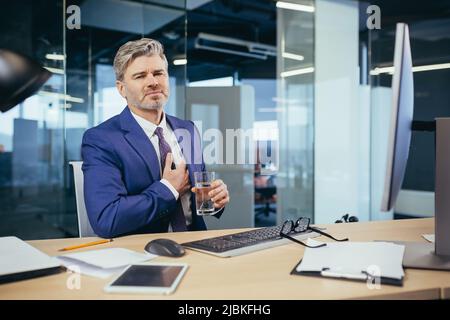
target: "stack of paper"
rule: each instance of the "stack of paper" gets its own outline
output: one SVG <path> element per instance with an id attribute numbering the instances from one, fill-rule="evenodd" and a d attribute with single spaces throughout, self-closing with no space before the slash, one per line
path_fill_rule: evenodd
<path id="1" fill-rule="evenodd" d="M 51 274 L 63 271 L 63 268 L 60 267 L 60 263 L 55 259 L 49 256 L 16 237 L 0 237 L 0 283 L 3 283 Z"/>
<path id="2" fill-rule="evenodd" d="M 405 275 L 402 266 L 402 262 L 405 248 L 404 246 L 388 242 L 332 242 L 321 248 L 306 248 L 303 259 L 296 269 L 299 274 L 317 274 L 323 276 L 364 280 L 371 276 L 400 283 Z M 316 246 L 323 243 L 315 240 L 309 239 L 307 245 Z"/>
<path id="3" fill-rule="evenodd" d="M 158 256 L 152 254 L 144 253 L 140 253 L 122 248 L 109 248 L 107 249 L 95 250 L 68 254 L 57 257 L 58 259 L 65 267 L 74 272 L 101 278 L 106 278 L 114 274 L 123 270 L 127 266 L 131 264 L 143 262 Z"/>

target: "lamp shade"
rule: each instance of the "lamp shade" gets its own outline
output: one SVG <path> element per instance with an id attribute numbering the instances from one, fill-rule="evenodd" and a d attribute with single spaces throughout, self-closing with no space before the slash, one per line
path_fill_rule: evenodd
<path id="1" fill-rule="evenodd" d="M 4 113 L 33 94 L 48 80 L 51 75 L 49 71 L 45 69 L 37 63 L 24 55 L 8 50 L 0 48 L 0 111 Z"/>

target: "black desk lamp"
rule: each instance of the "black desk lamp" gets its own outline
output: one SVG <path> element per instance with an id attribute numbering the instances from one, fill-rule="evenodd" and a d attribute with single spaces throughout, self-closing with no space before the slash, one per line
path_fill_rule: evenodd
<path id="1" fill-rule="evenodd" d="M 0 111 L 5 112 L 35 93 L 50 77 L 51 73 L 29 58 L 25 56 L 12 51 L 0 48 Z"/>

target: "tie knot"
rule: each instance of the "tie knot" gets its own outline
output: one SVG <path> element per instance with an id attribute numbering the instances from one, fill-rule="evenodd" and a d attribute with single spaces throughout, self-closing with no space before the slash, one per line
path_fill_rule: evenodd
<path id="1" fill-rule="evenodd" d="M 157 127 L 155 131 L 155 133 L 158 137 L 160 139 L 164 138 L 163 137 L 163 128 L 159 127 Z"/>

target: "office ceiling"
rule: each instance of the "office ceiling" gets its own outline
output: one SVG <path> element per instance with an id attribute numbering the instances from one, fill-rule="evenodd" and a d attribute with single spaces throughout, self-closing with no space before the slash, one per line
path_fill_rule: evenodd
<path id="1" fill-rule="evenodd" d="M 429 1 L 417 0 L 410 0 L 406 1 L 402 0 L 373 0 L 367 2 L 380 6 L 382 15 L 383 24 L 388 25 L 393 25 L 398 22 L 414 23 L 420 21 L 430 20 L 449 19 L 450 17 L 450 1 L 446 0 L 433 0 Z"/>
<path id="2" fill-rule="evenodd" d="M 206 33 L 234 39 L 254 42 L 276 47 L 276 11 L 275 0 L 208 0 L 188 1 L 187 16 L 184 10 L 185 0 L 164 1 L 160 0 L 129 1 L 113 0 L 95 0 L 96 6 L 100 6 L 104 9 L 109 7 L 110 14 L 95 15 L 85 23 L 91 26 L 94 33 L 91 38 L 93 57 L 102 63 L 111 63 L 114 54 L 120 44 L 127 40 L 139 37 L 143 35 L 158 39 L 165 45 L 169 59 L 188 57 L 187 75 L 190 81 L 232 75 L 236 72 L 239 77 L 250 78 L 274 78 L 276 69 L 275 57 L 269 55 L 266 60 L 197 48 L 196 43 L 199 33 Z M 395 23 L 402 21 L 410 24 L 411 37 L 416 40 L 413 45 L 417 51 L 414 56 L 425 64 L 428 59 L 449 60 L 450 22 L 450 0 L 430 0 L 425 7 L 422 0 L 376 0 L 369 3 L 380 5 L 382 18 L 382 30 L 374 34 L 373 41 L 380 41 L 380 47 L 385 47 L 378 52 L 381 61 L 388 61 L 392 58 Z M 370 1 L 359 1 L 361 8 L 361 25 L 360 30 L 362 38 L 367 31 L 365 27 L 365 9 Z M 128 24 L 125 18 L 115 17 L 114 12 L 125 15 L 127 7 L 132 7 L 136 10 L 140 10 L 140 14 L 129 13 L 130 17 L 139 16 Z M 313 31 L 298 36 L 306 43 L 313 43 Z M 183 67 L 172 67 L 171 72 L 180 75 L 185 72 Z M 313 28 L 313 24 L 301 21 L 303 28 Z M 80 1 L 82 6 L 92 5 L 93 0 Z M 78 65 L 86 58 L 81 53 Z M 113 9 L 119 5 L 122 10 Z M 428 45 L 433 42 L 432 48 Z"/>
<path id="3" fill-rule="evenodd" d="M 240 78 L 265 79 L 276 79 L 276 57 L 268 55 L 266 60 L 251 57 L 196 48 L 199 34 L 204 33 L 276 47 L 277 11 L 274 0 L 200 0 L 195 3 L 188 1 L 192 6 L 184 11 L 184 0 L 159 1 L 149 0 L 78 0 L 78 4 L 86 9 L 90 6 L 98 6 L 91 9 L 95 14 L 84 13 L 85 20 L 81 30 L 67 31 L 67 52 L 69 57 L 67 66 L 70 71 L 68 82 L 71 92 L 84 92 L 84 85 L 87 80 L 89 54 L 93 63 L 112 64 L 115 53 L 124 42 L 146 36 L 160 40 L 164 44 L 169 62 L 174 59 L 188 57 L 188 67 L 170 65 L 170 74 L 181 80 L 186 76 L 189 81 L 195 81 L 236 75 Z M 405 2 L 394 0 L 379 0 L 371 2 L 381 6 L 382 30 L 372 33 L 373 64 L 392 64 L 395 23 L 403 20 L 410 23 L 415 63 L 425 64 L 450 61 L 450 28 L 450 1 L 432 0 L 424 11 L 422 1 L 416 0 Z M 312 31 L 297 35 L 302 42 L 313 44 L 314 24 L 306 20 L 301 20 L 302 29 Z M 361 38 L 367 37 L 367 29 L 363 18 L 360 24 Z M 360 16 L 364 18 L 368 1 L 360 1 Z"/>
<path id="4" fill-rule="evenodd" d="M 275 74 L 275 56 L 268 56 L 265 60 L 233 54 L 195 48 L 199 33 L 206 33 L 234 39 L 248 41 L 276 47 L 276 9 L 274 0 L 245 1 L 225 0 L 212 1 L 206 0 L 188 1 L 187 11 L 184 10 L 184 0 L 158 1 L 84 0 L 78 2 L 84 15 L 82 19 L 82 29 L 88 27 L 89 35 L 85 32 L 80 38 L 80 31 L 68 31 L 67 36 L 68 53 L 76 54 L 68 64 L 68 68 L 84 66 L 88 60 L 88 41 L 91 46 L 91 54 L 94 62 L 111 64 L 118 47 L 126 41 L 146 36 L 160 40 L 165 47 L 168 60 L 187 57 L 189 61 L 187 73 L 190 81 L 201 80 L 206 76 L 211 77 L 232 76 L 237 70 L 240 77 L 265 78 L 273 78 Z M 170 72 L 175 75 L 181 75 L 185 72 L 184 67 L 175 67 L 172 64 Z M 243 48 L 236 48 L 237 52 Z"/>
<path id="5" fill-rule="evenodd" d="M 69 57 L 67 66 L 74 72 L 86 73 L 89 57 L 93 63 L 111 64 L 115 53 L 119 46 L 129 40 L 147 36 L 159 39 L 165 46 L 170 60 L 184 56 L 186 52 L 189 60 L 187 74 L 191 81 L 234 74 L 236 70 L 241 78 L 275 78 L 276 61 L 272 55 L 265 60 L 196 48 L 195 44 L 199 33 L 205 33 L 274 46 L 276 46 L 276 9 L 274 0 L 187 0 L 187 11 L 185 11 L 185 0 L 72 0 L 66 4 L 78 4 L 82 9 L 82 30 L 67 30 L 67 52 Z M 415 40 L 413 44 L 414 56 L 424 62 L 430 59 L 450 61 L 450 0 L 433 0 L 426 3 L 420 0 L 374 0 L 369 3 L 380 5 L 382 17 L 382 30 L 371 39 L 392 42 L 394 31 L 395 22 L 404 21 L 410 24 L 411 36 Z M 0 43 L 34 56 L 45 62 L 44 54 L 50 51 L 62 52 L 63 40 L 61 29 L 62 19 L 60 14 L 63 4 L 62 0 L 23 0 L 4 3 L 0 14 L 0 29 L 10 31 L 0 33 Z M 386 61 L 391 57 L 393 48 L 389 44 L 378 53 Z M 171 72 L 181 76 L 184 72 L 184 67 L 172 67 Z M 304 28 L 313 28 L 313 24 L 300 21 Z M 368 5 L 368 1 L 360 1 L 362 10 Z M 362 19 L 360 33 L 367 32 Z M 306 43 L 308 34 L 299 35 Z"/>

